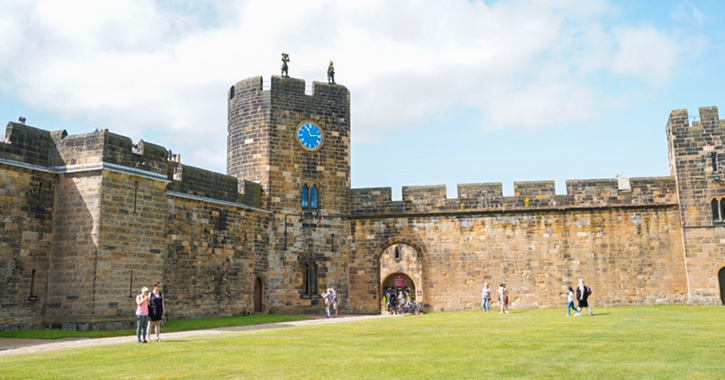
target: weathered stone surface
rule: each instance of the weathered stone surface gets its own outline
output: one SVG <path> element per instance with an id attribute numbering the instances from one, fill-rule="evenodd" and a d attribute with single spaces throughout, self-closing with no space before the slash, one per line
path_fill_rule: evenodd
<path id="1" fill-rule="evenodd" d="M 670 303 L 721 304 L 719 274 L 725 267 L 725 177 L 723 173 L 725 126 L 714 106 L 700 109 L 700 121 L 690 126 L 686 110 L 673 111 L 666 127 L 672 177 L 632 178 L 624 186 L 616 179 L 569 180 L 565 195 L 555 195 L 553 181 L 515 182 L 513 196 L 502 196 L 502 183 L 459 184 L 457 198 L 446 198 L 445 186 L 410 186 L 403 188 L 403 200 L 391 201 L 391 188 L 350 189 L 350 92 L 343 86 L 315 82 L 307 95 L 303 79 L 273 77 L 267 89 L 259 76 L 236 83 L 228 92 L 229 122 L 227 176 L 168 160 L 167 148 L 102 131 L 70 136 L 64 131 L 50 132 L 17 123 L 8 124 L 5 142 L 0 142 L 0 285 L 0 325 L 3 330 L 47 326 L 72 329 L 125 328 L 134 325 L 134 295 L 157 279 L 164 285 L 169 318 L 177 319 L 265 312 L 300 312 L 321 311 L 319 293 L 334 286 L 344 312 L 379 313 L 382 281 L 398 272 L 412 279 L 418 300 L 434 310 L 468 310 L 480 307 L 480 291 L 484 280 L 494 287 L 506 280 L 514 308 L 564 307 L 565 289 L 582 277 L 594 290 L 593 305 L 628 305 Z M 307 152 L 296 140 L 297 126 L 313 121 L 324 134 L 322 148 Z M 318 190 L 318 208 L 302 208 L 302 186 Z M 396 244 L 404 247 L 398 260 L 392 253 Z"/>

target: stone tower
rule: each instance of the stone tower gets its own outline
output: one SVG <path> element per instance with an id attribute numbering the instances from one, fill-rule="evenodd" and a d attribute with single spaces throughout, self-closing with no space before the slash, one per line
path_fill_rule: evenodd
<path id="1" fill-rule="evenodd" d="M 725 121 L 719 119 L 717 106 L 699 108 L 700 121 L 694 121 L 690 127 L 687 110 L 675 110 L 671 112 L 667 126 L 668 150 L 671 174 L 675 178 L 679 202 L 689 299 L 691 303 L 704 304 L 721 304 L 718 277 L 725 266 L 725 171 L 723 167 L 725 163 Z"/>
<path id="2" fill-rule="evenodd" d="M 313 83 L 311 95 L 305 94 L 305 81 L 293 78 L 273 76 L 267 90 L 260 76 L 240 81 L 230 88 L 228 95 L 228 149 L 227 174 L 244 180 L 258 181 L 262 188 L 262 206 L 275 213 L 276 223 L 270 230 L 270 269 L 267 281 L 272 306 L 284 308 L 312 306 L 320 299 L 313 297 L 327 287 L 334 287 L 344 295 L 347 287 L 347 255 L 349 250 L 347 227 L 350 187 L 350 92 L 343 86 L 318 82 Z M 300 141 L 310 125 L 317 127 L 321 134 L 319 147 L 305 147 Z"/>

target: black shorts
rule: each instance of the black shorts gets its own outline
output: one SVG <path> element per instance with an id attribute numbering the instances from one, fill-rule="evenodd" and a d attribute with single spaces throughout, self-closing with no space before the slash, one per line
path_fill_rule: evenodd
<path id="1" fill-rule="evenodd" d="M 589 306 L 588 303 L 587 299 L 581 299 L 577 301 L 580 308 L 587 307 Z"/>

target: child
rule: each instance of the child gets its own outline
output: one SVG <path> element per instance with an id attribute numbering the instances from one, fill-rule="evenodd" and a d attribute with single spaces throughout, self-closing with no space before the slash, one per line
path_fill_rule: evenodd
<path id="1" fill-rule="evenodd" d="M 569 317 L 571 309 L 574 309 L 576 313 L 575 316 L 580 316 L 581 314 L 580 310 L 578 310 L 575 306 L 573 301 L 574 297 L 574 292 L 572 288 L 573 287 L 568 287 L 569 292 L 568 293 L 568 306 L 567 315 L 565 316 Z"/>

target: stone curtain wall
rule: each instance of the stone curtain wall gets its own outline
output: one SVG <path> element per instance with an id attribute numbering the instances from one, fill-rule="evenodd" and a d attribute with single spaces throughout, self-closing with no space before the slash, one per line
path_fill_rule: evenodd
<path id="1" fill-rule="evenodd" d="M 360 306 L 359 311 L 373 312 L 379 305 L 380 264 L 377 258 L 392 242 L 404 241 L 415 246 L 422 258 L 424 302 L 437 310 L 470 310 L 480 307 L 480 291 L 485 280 L 494 286 L 505 280 L 510 290 L 513 308 L 557 307 L 565 305 L 565 286 L 574 286 L 581 277 L 594 289 L 593 306 L 686 302 L 686 289 L 678 211 L 676 206 L 653 207 L 576 209 L 480 214 L 400 216 L 384 218 L 357 218 L 352 220 L 353 242 L 351 265 L 370 275 L 351 276 L 351 304 Z"/>
<path id="2" fill-rule="evenodd" d="M 102 182 L 100 171 L 58 175 L 56 181 L 53 214 L 53 239 L 48 281 L 48 295 L 45 307 L 46 323 L 53 327 L 62 327 L 65 322 L 88 322 L 94 308 L 94 293 L 96 278 L 96 257 L 99 245 L 101 200 L 100 193 Z"/>
<path id="3" fill-rule="evenodd" d="M 725 266 L 725 219 L 722 215 L 718 218 L 713 217 L 711 200 L 725 200 L 725 121 L 720 120 L 717 107 L 702 107 L 699 111 L 699 119 L 690 126 L 687 110 L 675 110 L 670 115 L 667 126 L 667 135 L 671 172 L 675 176 L 679 192 L 680 210 L 683 228 L 686 264 L 691 302 L 697 304 L 722 305 L 718 276 L 718 271 Z"/>
<path id="4" fill-rule="evenodd" d="M 48 270 L 52 237 L 53 181 L 50 174 L 0 165 L 0 325 L 3 329 L 36 328 L 42 327 L 43 315 L 43 307 L 47 298 L 46 294 Z M 34 289 L 30 289 L 33 282 L 33 271 L 35 271 Z"/>
<path id="5" fill-rule="evenodd" d="M 216 316 L 241 315 L 251 311 L 254 280 L 258 277 L 265 278 L 270 269 L 266 257 L 269 240 L 268 226 L 269 213 L 170 196 L 168 200 L 166 235 L 166 243 L 168 247 L 168 256 L 163 266 L 165 293 L 170 318 L 177 319 L 198 318 Z M 263 300 L 263 305 L 268 305 L 269 300 Z"/>
<path id="6" fill-rule="evenodd" d="M 135 311 L 135 296 L 140 293 L 142 287 L 147 285 L 151 289 L 153 281 L 163 279 L 162 266 L 167 254 L 167 249 L 165 240 L 167 215 L 166 196 L 166 182 L 148 179 L 127 174 L 108 171 L 103 171 L 103 179 L 101 195 L 100 243 L 96 260 L 96 277 L 94 293 L 94 320 L 119 324 L 115 326 L 104 326 L 104 328 L 123 328 L 122 321 L 128 321 Z"/>

